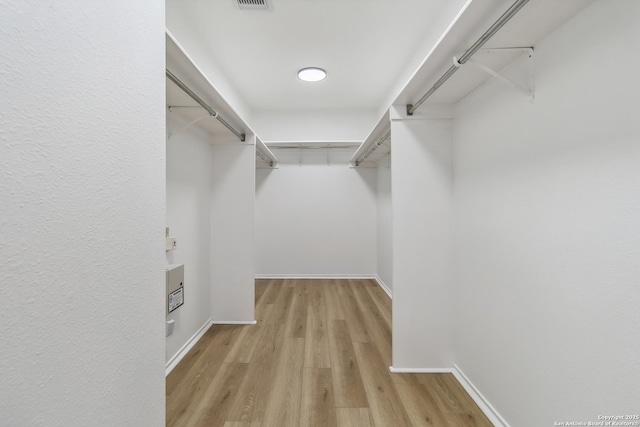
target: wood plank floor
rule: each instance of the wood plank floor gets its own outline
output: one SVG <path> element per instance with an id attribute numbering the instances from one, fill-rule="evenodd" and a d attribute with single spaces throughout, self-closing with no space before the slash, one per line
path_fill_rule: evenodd
<path id="1" fill-rule="evenodd" d="M 391 302 L 387 295 L 371 280 L 256 280 L 256 311 L 257 325 L 227 326 L 212 326 L 167 378 L 167 426 L 247 427 L 291 427 L 314 426 L 322 427 L 493 426 L 451 374 L 391 374 L 388 370 L 391 360 Z"/>

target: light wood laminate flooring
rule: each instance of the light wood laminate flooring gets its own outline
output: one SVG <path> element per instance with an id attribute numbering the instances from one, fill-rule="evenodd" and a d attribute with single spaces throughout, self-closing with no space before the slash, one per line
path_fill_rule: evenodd
<path id="1" fill-rule="evenodd" d="M 493 426 L 451 374 L 391 374 L 388 369 L 391 363 L 391 301 L 373 280 L 256 280 L 256 325 L 213 325 L 166 379 L 167 426 L 248 427 L 294 427 L 313 426 L 324 427 Z"/>

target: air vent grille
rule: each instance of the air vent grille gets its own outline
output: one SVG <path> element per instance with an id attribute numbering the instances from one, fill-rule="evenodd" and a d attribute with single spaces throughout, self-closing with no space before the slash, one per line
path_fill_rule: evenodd
<path id="1" fill-rule="evenodd" d="M 240 9 L 259 10 L 269 10 L 269 0 L 237 0 L 237 4 Z"/>

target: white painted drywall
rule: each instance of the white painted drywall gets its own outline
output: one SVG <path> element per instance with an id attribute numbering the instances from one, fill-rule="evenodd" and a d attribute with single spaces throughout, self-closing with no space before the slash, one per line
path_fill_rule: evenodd
<path id="1" fill-rule="evenodd" d="M 174 333 L 167 338 L 166 353 L 166 361 L 172 359 L 179 351 L 211 317 L 210 266 L 210 240 L 212 176 L 212 151 L 211 139 L 194 126 L 171 135 L 167 140 L 167 163 L 166 178 L 167 206 L 166 223 L 170 230 L 170 236 L 177 238 L 177 249 L 166 252 L 167 264 L 185 264 L 185 304 L 169 314 L 168 318 L 175 320 Z M 169 133 L 182 129 L 184 125 L 179 121 L 172 120 L 172 113 L 167 113 L 167 129 Z"/>
<path id="2" fill-rule="evenodd" d="M 352 141 L 361 142 L 367 137 L 367 133 L 374 127 L 377 118 L 375 110 L 361 110 L 352 109 L 348 110 L 315 110 L 307 111 L 303 110 L 295 111 L 286 110 L 254 111 L 252 119 L 252 126 L 263 141 L 299 142 L 330 141 Z"/>
<path id="3" fill-rule="evenodd" d="M 247 135 L 245 144 L 234 138 L 229 144 L 214 145 L 212 162 L 213 172 L 211 206 L 211 303 L 213 320 L 217 322 L 254 322 L 255 237 L 254 232 L 255 216 L 255 135 Z"/>
<path id="4" fill-rule="evenodd" d="M 164 426 L 165 411 L 164 368 L 164 276 L 165 158 L 164 3 L 152 1 L 73 2 L 1 1 L 0 6 L 0 91 L 2 98 L 0 105 L 0 229 L 0 299 L 2 303 L 2 344 L 0 348 L 0 424 L 8 426 L 130 425 Z"/>
<path id="5" fill-rule="evenodd" d="M 258 169 L 256 177 L 256 269 L 257 275 L 285 276 L 327 276 L 376 275 L 376 235 L 377 219 L 376 188 L 376 169 L 351 168 L 347 162 L 353 152 L 333 154 L 334 161 L 339 158 L 343 161 L 327 166 L 325 150 L 305 150 L 303 165 L 285 162 L 296 159 L 292 152 L 288 158 L 281 149 L 276 154 L 280 161 L 277 169 Z"/>
<path id="6" fill-rule="evenodd" d="M 393 288 L 393 266 L 392 235 L 393 237 L 392 214 L 391 173 L 391 156 L 390 154 L 377 162 L 377 192 L 376 196 L 377 204 L 377 271 L 378 277 L 391 292 Z"/>
<path id="7" fill-rule="evenodd" d="M 404 105 L 391 108 L 391 129 L 393 140 L 393 154 L 391 158 L 391 178 L 393 221 L 393 350 L 393 367 L 397 369 L 431 369 L 450 368 L 452 364 L 452 319 L 450 302 L 453 270 L 453 238 L 451 120 L 447 119 L 404 118 Z"/>
<path id="8" fill-rule="evenodd" d="M 625 0 L 607 0 L 594 3 L 535 47 L 535 103 L 500 83 L 490 83 L 469 96 L 459 106 L 454 127 L 457 240 L 456 362 L 511 426 L 536 427 L 567 421 L 598 421 L 598 415 L 637 414 L 639 409 L 640 357 L 640 187 L 640 58 L 637 47 L 640 36 L 640 2 Z"/>

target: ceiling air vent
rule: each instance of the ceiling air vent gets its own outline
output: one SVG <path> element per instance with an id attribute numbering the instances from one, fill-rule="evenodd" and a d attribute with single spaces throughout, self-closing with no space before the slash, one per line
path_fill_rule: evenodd
<path id="1" fill-rule="evenodd" d="M 240 9 L 251 10 L 268 10 L 269 6 L 270 0 L 236 0 L 237 4 Z"/>

